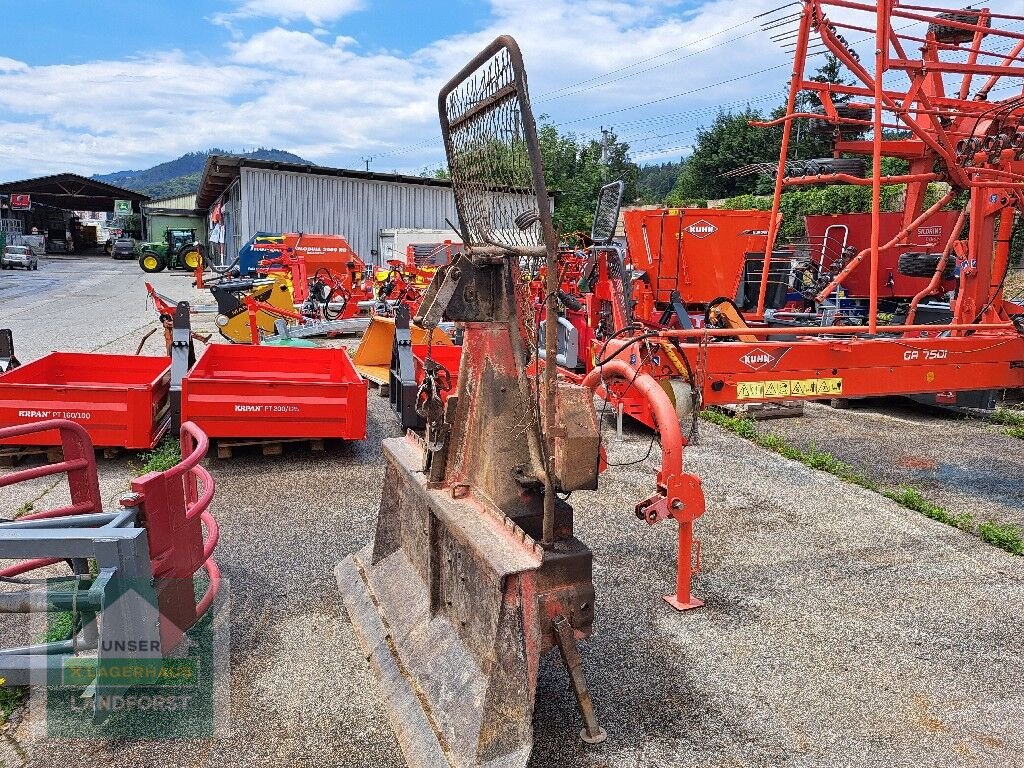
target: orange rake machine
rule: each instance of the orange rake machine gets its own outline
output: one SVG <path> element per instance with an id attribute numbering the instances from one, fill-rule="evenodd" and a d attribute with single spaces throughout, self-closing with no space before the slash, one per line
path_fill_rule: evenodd
<path id="1" fill-rule="evenodd" d="M 694 382 L 705 405 L 796 398 L 846 398 L 1024 387 L 1024 307 L 1003 298 L 1011 232 L 1024 200 L 1024 32 L 1001 28 L 1024 19 L 983 10 L 954 11 L 882 0 L 876 6 L 842 0 L 805 0 L 797 27 L 794 67 L 786 115 L 765 125 L 783 124 L 783 134 L 765 256 L 771 255 L 778 230 L 782 190 L 791 186 L 838 182 L 872 187 L 871 235 L 869 245 L 856 254 L 816 297 L 822 302 L 840 282 L 859 269 L 868 274 L 868 311 L 864 327 L 772 328 L 745 323 L 742 329 L 669 330 L 659 337 L 672 339 L 695 372 Z M 913 237 L 914 230 L 960 193 L 969 201 L 934 259 L 931 279 L 912 300 L 903 323 L 889 325 L 879 314 L 881 251 Z M 794 121 L 804 117 L 825 120 L 835 126 L 835 155 L 869 155 L 872 170 L 868 179 L 837 171 L 790 177 L 787 157 Z M 920 302 L 941 286 L 951 259 L 956 259 L 959 275 L 949 323 L 914 324 Z M 856 79 L 853 85 L 824 84 L 806 76 L 807 52 L 813 40 L 839 58 Z M 883 186 L 907 184 L 903 224 L 896 235 L 885 241 L 880 201 Z M 871 32 L 878 48 L 872 64 L 864 63 L 842 34 Z M 803 113 L 794 109 L 801 91 L 813 91 L 823 104 L 822 113 Z M 901 157 L 910 164 L 907 174 L 884 176 L 881 170 L 883 157 Z M 926 185 L 943 181 L 949 189 L 937 202 L 925 209 Z M 767 263 L 761 274 L 757 316 L 765 312 L 769 275 Z M 871 128 L 871 138 L 847 138 L 849 125 Z M 832 102 L 836 93 L 852 99 L 841 112 Z M 1008 97 L 990 100 L 1000 82 Z"/>

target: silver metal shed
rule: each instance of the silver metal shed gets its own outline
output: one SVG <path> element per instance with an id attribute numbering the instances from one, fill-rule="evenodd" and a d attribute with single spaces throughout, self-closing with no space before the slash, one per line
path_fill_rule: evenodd
<path id="1" fill-rule="evenodd" d="M 299 232 L 344 235 L 359 257 L 368 263 L 381 264 L 384 256 L 378 253 L 381 230 L 405 228 L 444 230 L 449 228 L 446 220 L 458 225 L 455 202 L 450 181 L 431 178 L 368 172 L 227 156 L 211 156 L 207 161 L 197 198 L 197 207 L 210 213 L 220 202 L 224 223 L 224 260 L 229 261 L 255 232 Z M 522 197 L 524 205 L 534 205 L 528 198 Z"/>

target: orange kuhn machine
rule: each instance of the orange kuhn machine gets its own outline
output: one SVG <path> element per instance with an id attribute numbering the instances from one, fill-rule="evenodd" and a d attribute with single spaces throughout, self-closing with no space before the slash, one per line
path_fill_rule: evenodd
<path id="1" fill-rule="evenodd" d="M 979 10 L 958 12 L 888 3 L 808 2 L 793 19 L 796 57 L 787 114 L 762 126 L 783 125 L 783 147 L 776 167 L 773 209 L 766 213 L 707 211 L 699 209 L 625 211 L 628 252 L 602 242 L 590 249 L 595 279 L 561 305 L 559 324 L 584 326 L 575 365 L 567 366 L 578 379 L 616 358 L 652 374 L 682 407 L 791 399 L 853 398 L 892 395 L 928 396 L 952 405 L 971 392 L 1024 386 L 1024 311 L 1020 298 L 1006 295 L 1011 233 L 1019 215 L 1024 179 L 1024 100 L 1022 92 L 1024 33 L 1005 28 L 1018 18 Z M 872 187 L 872 212 L 839 217 L 807 217 L 808 241 L 787 245 L 778 241 L 782 192 L 787 188 L 823 184 L 850 184 Z M 790 161 L 788 150 L 793 123 L 800 118 L 833 134 L 835 157 L 801 162 Z M 858 81 L 852 85 L 820 83 L 805 74 L 808 47 L 814 44 L 835 54 Z M 606 395 L 628 413 L 651 425 L 649 410 L 627 378 L 606 375 Z M 864 64 L 842 35 L 852 30 L 877 32 L 880 51 L 872 67 Z M 906 185 L 904 212 L 882 212 L 881 189 L 887 185 Z M 887 177 L 880 172 L 882 156 L 906 160 L 909 172 Z M 812 91 L 824 106 L 814 113 L 795 111 L 799 93 Z M 927 24 L 927 32 L 911 36 L 895 28 L 900 20 Z M 955 202 L 966 202 L 961 210 L 943 210 Z M 1011 93 L 1002 100 L 991 98 L 1000 89 Z M 942 181 L 937 198 L 928 187 Z M 792 290 L 804 306 L 792 307 Z M 576 323 L 577 304 L 586 317 Z M 838 7 L 839 22 L 829 16 Z"/>
<path id="2" fill-rule="evenodd" d="M 807 0 L 796 20 L 795 61 L 786 114 L 764 125 L 783 125 L 783 138 L 756 305 L 746 319 L 726 316 L 704 328 L 635 334 L 623 347 L 621 355 L 637 355 L 645 342 L 670 340 L 693 374 L 690 379 L 702 405 L 797 398 L 859 397 L 1024 387 L 1024 307 L 1005 296 L 1010 236 L 1024 199 L 1024 102 L 1022 97 L 1024 33 L 1008 28 L 1024 18 L 971 10 L 955 12 L 882 0 L 877 6 L 841 0 Z M 774 323 L 769 307 L 770 259 L 775 251 L 782 192 L 790 187 L 825 183 L 864 185 L 872 188 L 869 238 L 865 247 L 846 249 L 841 261 L 815 285 L 814 302 L 825 303 L 841 283 L 862 274 L 868 290 L 863 325 L 823 325 L 820 315 L 784 324 Z M 885 250 L 908 244 L 959 194 L 968 201 L 930 253 L 899 256 L 913 276 L 928 275 L 902 315 L 893 317 L 879 311 L 886 296 L 882 257 Z M 789 160 L 788 149 L 795 119 L 821 120 L 833 127 L 835 156 L 867 155 L 871 161 L 864 176 L 820 160 L 812 173 Z M 853 75 L 854 85 L 821 83 L 806 76 L 807 52 L 812 42 L 833 53 Z M 906 203 L 899 231 L 889 236 L 879 202 L 884 185 L 906 184 Z M 925 299 L 941 297 L 953 263 L 957 276 L 945 320 L 915 323 Z M 871 30 L 878 50 L 871 63 L 864 62 L 842 34 Z M 824 105 L 819 113 L 797 111 L 798 94 L 811 90 Z M 900 157 L 910 165 L 906 174 L 884 176 L 881 158 Z M 949 190 L 926 208 L 927 184 L 945 182 Z M 928 24 L 925 32 L 912 34 L 902 31 L 916 21 Z M 997 88 L 1011 91 L 1006 99 L 992 99 Z M 834 102 L 840 95 L 849 99 L 840 111 Z"/>

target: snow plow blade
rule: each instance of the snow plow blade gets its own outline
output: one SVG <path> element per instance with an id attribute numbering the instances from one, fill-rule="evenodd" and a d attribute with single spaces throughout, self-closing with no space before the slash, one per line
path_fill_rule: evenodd
<path id="1" fill-rule="evenodd" d="M 393 728 L 409 766 L 525 768 L 532 749 L 532 723 L 539 658 L 554 646 L 551 616 L 566 613 L 577 637 L 589 635 L 593 620 L 593 593 L 590 550 L 572 538 L 563 552 L 545 551 L 498 510 L 483 511 L 479 500 L 453 499 L 449 490 L 430 490 L 421 467 L 422 451 L 409 437 L 384 440 L 386 463 L 385 487 L 395 490 L 383 496 L 374 543 L 341 562 L 336 571 L 340 590 L 359 643 L 381 685 Z"/>

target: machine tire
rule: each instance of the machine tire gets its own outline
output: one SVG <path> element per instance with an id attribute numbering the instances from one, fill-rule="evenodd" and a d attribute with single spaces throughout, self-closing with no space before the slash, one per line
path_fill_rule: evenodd
<path id="1" fill-rule="evenodd" d="M 956 44 L 970 42 L 973 38 L 973 33 L 967 30 L 942 24 L 937 22 L 932 22 L 929 26 L 928 31 L 934 34 L 938 42 Z M 968 24 L 977 24 L 979 20 L 979 14 L 966 12 L 951 12 L 941 14 L 935 17 L 939 20 L 944 20 Z"/>
<path id="2" fill-rule="evenodd" d="M 181 268 L 189 271 L 193 271 L 203 263 L 203 258 L 201 253 L 195 249 L 189 249 L 182 252 L 180 256 L 180 260 Z"/>
<path id="3" fill-rule="evenodd" d="M 841 173 L 859 178 L 865 178 L 867 170 L 865 160 L 858 158 L 819 158 L 806 161 L 808 175 L 831 174 Z"/>
<path id="4" fill-rule="evenodd" d="M 153 252 L 144 252 L 139 258 L 139 264 L 143 271 L 149 273 L 157 273 L 163 271 L 166 267 L 166 260 L 158 254 Z"/>
<path id="5" fill-rule="evenodd" d="M 898 260 L 897 269 L 900 274 L 905 276 L 930 278 L 935 272 L 936 267 L 941 257 L 940 253 L 908 252 L 900 255 Z M 942 279 L 948 280 L 954 278 L 955 264 L 955 259 L 951 256 L 947 261 Z"/>

